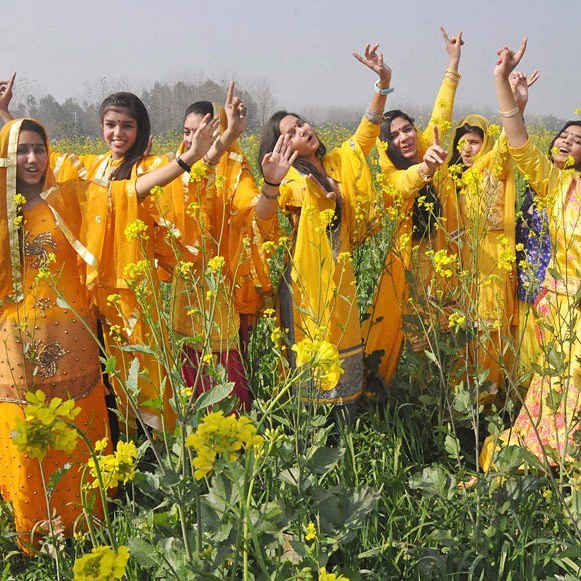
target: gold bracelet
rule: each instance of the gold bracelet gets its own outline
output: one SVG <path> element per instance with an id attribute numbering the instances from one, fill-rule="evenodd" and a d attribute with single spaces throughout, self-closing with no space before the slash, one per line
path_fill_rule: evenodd
<path id="1" fill-rule="evenodd" d="M 217 166 L 219 163 L 219 161 L 211 161 L 209 157 L 208 157 L 206 153 L 203 158 L 203 162 L 207 165 L 211 167 Z"/>
<path id="2" fill-rule="evenodd" d="M 445 77 L 452 81 L 459 81 L 461 78 L 461 74 L 460 74 L 449 69 L 446 69 L 445 73 Z"/>
<path id="3" fill-rule="evenodd" d="M 518 106 L 515 106 L 514 108 L 507 111 L 499 111 L 499 114 L 501 118 L 510 118 L 516 116 L 520 114 L 520 110 Z"/>

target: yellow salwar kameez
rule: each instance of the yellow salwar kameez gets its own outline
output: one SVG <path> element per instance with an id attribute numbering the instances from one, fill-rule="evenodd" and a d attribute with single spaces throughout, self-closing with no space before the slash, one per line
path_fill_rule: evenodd
<path id="1" fill-rule="evenodd" d="M 298 343 L 303 339 L 326 340 L 337 347 L 344 372 L 336 386 L 329 390 L 321 390 L 316 386 L 306 385 L 300 396 L 305 400 L 344 404 L 354 401 L 362 394 L 363 380 L 363 350 L 359 311 L 356 298 L 355 279 L 351 258 L 353 249 L 379 228 L 380 208 L 365 156 L 369 154 L 379 134 L 379 126 L 363 118 L 355 134 L 340 147 L 333 150 L 321 159 L 327 176 L 338 185 L 340 196 L 337 201 L 329 199 L 317 184 L 294 168 L 290 169 L 281 186 L 280 204 L 291 219 L 294 227 L 289 263 L 281 286 L 279 301 L 283 327 L 289 329 L 290 343 Z M 294 353 L 291 353 L 291 365 L 294 365 Z"/>
<path id="2" fill-rule="evenodd" d="M 18 210 L 15 204 L 16 186 L 16 153 L 22 119 L 7 123 L 0 134 L 0 185 L 2 196 L 0 207 L 0 249 L 2 260 L 0 275 L 0 452 L 3 469 L 0 473 L 0 486 L 4 500 L 13 505 L 17 535 L 23 547 L 31 540 L 31 532 L 46 534 L 49 530 L 48 521 L 55 513 L 54 530 L 71 536 L 76 521 L 82 512 L 81 487 L 90 452 L 80 438 L 71 454 L 50 448 L 42 461 L 20 452 L 12 440 L 17 420 L 25 418 L 26 392 L 41 390 L 49 401 L 54 397 L 73 399 L 81 411 L 73 422 L 93 444 L 108 435 L 109 429 L 99 362 L 99 349 L 94 337 L 96 327 L 86 283 L 88 270 L 99 272 L 101 252 L 107 237 L 105 226 L 108 214 L 117 210 L 117 201 L 125 207 L 138 204 L 130 182 L 117 182 L 107 190 L 91 182 L 73 180 L 57 185 L 51 170 L 47 169 L 42 193 L 37 203 Z M 64 472 L 47 500 L 46 484 L 57 471 Z M 97 498 L 91 515 L 102 519 L 103 509 Z M 109 441 L 103 452 L 111 452 Z M 20 212 L 24 221 L 18 225 Z"/>
<path id="3" fill-rule="evenodd" d="M 461 308 L 476 324 L 478 332 L 476 342 L 471 349 L 471 363 L 477 366 L 476 373 L 487 370 L 488 388 L 479 394 L 479 401 L 485 402 L 494 400 L 499 389 L 505 388 L 505 378 L 513 373 L 518 316 L 516 297 L 517 276 L 515 261 L 515 183 L 514 166 L 508 152 L 506 136 L 502 133 L 494 145 L 488 134 L 489 125 L 486 119 L 479 115 L 470 115 L 459 121 L 458 128 L 468 125 L 480 128 L 484 134 L 483 145 L 470 168 L 465 170 L 459 183 L 460 204 L 465 220 L 466 231 L 462 255 L 463 269 L 469 273 L 462 291 Z"/>
<path id="4" fill-rule="evenodd" d="M 498 440 L 491 436 L 485 442 L 480 459 L 481 466 L 487 470 L 492 464 L 495 450 L 500 446 L 516 445 L 525 447 L 542 460 L 546 460 L 551 465 L 564 465 L 578 448 L 574 440 L 580 429 L 581 395 L 581 316 L 579 298 L 581 286 L 581 179 L 578 171 L 557 169 L 534 145 L 529 139 L 523 147 L 509 150 L 517 166 L 541 200 L 545 201 L 554 252 L 544 282 L 545 289 L 537 299 L 536 307 L 543 324 L 538 326 L 542 351 L 538 364 L 544 373 L 534 373 L 521 410 L 512 427 L 502 433 Z"/>
<path id="5" fill-rule="evenodd" d="M 125 246 L 115 247 L 120 254 L 112 257 L 113 247 L 104 249 L 103 268 L 97 286 L 94 291 L 95 301 L 103 328 L 104 345 L 107 355 L 116 359 L 115 373 L 109 375 L 126 426 L 132 433 L 135 428 L 135 411 L 129 401 L 128 390 L 128 380 L 131 363 L 136 358 L 139 362 L 138 390 L 134 401 L 144 422 L 152 428 L 173 431 L 176 417 L 171 403 L 172 393 L 166 377 L 165 363 L 147 351 L 152 350 L 159 353 L 166 342 L 166 333 L 161 316 L 161 300 L 156 255 L 155 213 L 148 212 L 147 203 L 136 206 L 132 214 L 119 223 L 110 215 L 107 227 L 111 240 L 125 240 Z M 122 161 L 113 160 L 110 153 L 99 155 L 51 154 L 51 163 L 59 180 L 77 176 L 107 186 L 112 172 Z M 164 156 L 144 156 L 132 169 L 131 179 L 134 179 L 167 163 L 170 157 Z M 125 226 L 134 220 L 140 220 L 146 226 L 146 235 L 140 240 L 128 240 L 124 232 Z M 148 267 L 134 280 L 128 281 L 126 270 L 145 260 Z M 123 347 L 146 348 L 142 351 L 126 351 Z M 139 300 L 131 286 L 142 289 Z M 118 295 L 118 301 L 112 302 L 108 299 L 113 295 Z M 115 269 L 107 266 L 116 264 Z"/>
<path id="6" fill-rule="evenodd" d="M 418 314 L 417 309 L 422 309 L 416 299 L 415 306 L 409 304 L 410 290 L 405 272 L 414 272 L 416 276 L 416 298 L 419 294 L 421 302 L 434 300 L 441 304 L 446 302 L 446 290 L 454 286 L 451 280 L 444 281 L 435 276 L 430 260 L 424 255 L 426 251 L 447 249 L 449 253 L 458 255 L 458 241 L 462 229 L 454 186 L 445 172 L 437 172 L 432 182 L 442 207 L 442 214 L 432 234 L 417 243 L 413 238 L 412 212 L 417 194 L 426 184 L 418 172 L 416 165 L 404 170 L 397 169 L 386 153 L 386 144 L 378 141 L 379 160 L 383 175 L 382 191 L 388 215 L 395 223 L 391 246 L 386 258 L 377 290 L 363 326 L 363 335 L 365 343 L 365 354 L 370 371 L 376 373 L 388 384 L 393 379 L 399 360 L 404 341 L 403 314 Z M 437 96 L 429 124 L 423 132 L 418 134 L 418 155 L 421 159 L 433 141 L 433 127 L 438 126 L 442 135 L 447 129 L 451 121 L 458 80 L 450 75 L 446 74 Z"/>

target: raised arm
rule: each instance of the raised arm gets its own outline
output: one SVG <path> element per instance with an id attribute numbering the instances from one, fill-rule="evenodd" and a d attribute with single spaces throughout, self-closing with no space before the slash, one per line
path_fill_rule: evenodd
<path id="1" fill-rule="evenodd" d="M 298 154 L 296 151 L 293 153 L 290 145 L 291 137 L 288 133 L 279 137 L 272 152 L 267 153 L 261 162 L 262 172 L 264 176 L 264 185 L 258 202 L 255 211 L 256 216 L 262 220 L 270 220 L 275 216 L 280 192 L 279 187 L 295 160 Z"/>
<path id="2" fill-rule="evenodd" d="M 15 72 L 12 77 L 9 81 L 0 81 L 0 116 L 3 120 L 6 123 L 13 120 L 13 116 L 10 114 L 8 109 L 13 96 L 13 87 L 16 75 Z"/>
<path id="3" fill-rule="evenodd" d="M 231 80 L 228 90 L 224 108 L 227 121 L 227 125 L 209 149 L 205 157 L 206 161 L 211 165 L 217 164 L 221 158 L 235 141 L 241 136 L 246 127 L 247 113 L 247 109 L 243 102 L 239 97 L 234 95 L 235 87 L 235 82 Z"/>
<path id="4" fill-rule="evenodd" d="M 520 48 L 516 53 L 507 47 L 502 48 L 498 53 L 498 60 L 494 72 L 495 82 L 499 112 L 502 122 L 509 144 L 513 148 L 520 148 L 528 141 L 528 135 L 524 120 L 512 90 L 509 78 L 512 72 L 520 62 L 526 50 L 527 39 L 525 38 L 522 43 Z"/>
<path id="5" fill-rule="evenodd" d="M 455 36 L 450 38 L 442 25 L 440 28 L 449 59 L 448 66 L 445 72 L 443 81 L 437 95 L 429 124 L 422 136 L 426 141 L 426 146 L 430 145 L 433 134 L 432 127 L 436 125 L 443 129 L 443 125 L 448 125 L 452 120 L 455 96 L 458 84 L 461 76 L 458 72 L 462 49 L 464 42 L 461 31 Z"/>
<path id="6" fill-rule="evenodd" d="M 373 147 L 378 136 L 383 112 L 385 107 L 387 95 L 394 90 L 390 87 L 392 73 L 390 67 L 384 63 L 383 57 L 383 53 L 377 51 L 379 44 L 372 45 L 367 44 L 363 55 L 353 51 L 353 56 L 360 62 L 375 72 L 379 76 L 374 85 L 374 93 L 365 115 L 365 120 L 370 123 L 361 122 L 354 136 L 362 150 L 364 155 L 368 155 Z"/>
<path id="7" fill-rule="evenodd" d="M 509 77 L 509 81 L 514 98 L 521 114 L 524 118 L 524 114 L 529 98 L 529 88 L 537 81 L 540 75 L 537 69 L 532 74 L 527 77 L 527 75 L 523 73 L 515 71 L 512 72 Z"/>
<path id="8" fill-rule="evenodd" d="M 160 168 L 145 174 L 139 177 L 136 182 L 136 191 L 140 200 L 145 199 L 153 187 L 166 185 L 181 175 L 185 169 L 191 166 L 205 155 L 209 149 L 215 137 L 215 133 L 218 129 L 219 123 L 219 119 L 210 119 L 209 113 L 203 119 L 193 136 L 190 148 L 177 158 Z"/>

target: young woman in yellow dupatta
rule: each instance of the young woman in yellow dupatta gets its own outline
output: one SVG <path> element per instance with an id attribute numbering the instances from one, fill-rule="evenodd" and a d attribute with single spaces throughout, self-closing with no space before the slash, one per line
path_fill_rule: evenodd
<path id="1" fill-rule="evenodd" d="M 477 395 L 479 401 L 485 403 L 495 401 L 498 391 L 514 384 L 515 343 L 517 330 L 518 310 L 516 301 L 515 232 L 515 178 L 514 167 L 508 154 L 506 137 L 503 133 L 495 143 L 489 133 L 489 122 L 482 116 L 473 114 L 461 119 L 454 133 L 451 158 L 448 164 L 457 181 L 459 201 L 466 229 L 462 251 L 462 268 L 472 274 L 468 287 L 463 288 L 460 299 L 460 312 L 471 321 L 475 321 L 478 332 L 475 344 L 469 347 L 469 362 L 476 367 L 476 373 L 487 370 L 487 382 Z M 505 378 L 510 376 L 514 379 L 506 385 Z"/>
<path id="2" fill-rule="evenodd" d="M 449 62 L 428 126 L 422 133 L 417 130 L 411 117 L 400 110 L 387 111 L 384 115 L 378 144 L 380 165 L 383 173 L 383 197 L 389 213 L 393 214 L 396 224 L 390 249 L 387 255 L 380 282 L 363 327 L 366 359 L 369 371 L 378 375 L 388 384 L 394 376 L 404 342 L 403 313 L 422 313 L 425 326 L 439 326 L 439 317 L 424 316 L 430 314 L 426 308 L 431 302 L 446 306 L 453 286 L 452 279 L 434 273 L 432 261 L 425 253 L 446 250 L 448 255 L 458 255 L 457 243 L 462 230 L 453 184 L 438 170 L 445 161 L 447 154 L 441 146 L 438 128 L 443 132 L 450 125 L 456 91 L 460 77 L 458 67 L 461 55 L 462 33 L 451 39 L 441 27 Z M 415 280 L 413 297 L 414 307 L 409 307 L 410 290 L 405 273 L 413 273 Z M 416 335 L 417 349 L 423 342 L 417 338 L 423 334 L 421 330 Z"/>
<path id="3" fill-rule="evenodd" d="M 378 74 L 374 96 L 354 135 L 339 147 L 329 152 L 320 141 L 312 125 L 296 114 L 280 110 L 270 118 L 263 130 L 259 158 L 273 151 L 280 136 L 286 137 L 297 157 L 282 183 L 265 179 L 265 183 L 280 196 L 280 205 L 291 221 L 293 229 L 287 267 L 279 292 L 279 305 L 283 328 L 288 329 L 290 342 L 301 352 L 313 346 L 324 347 L 329 354 L 337 349 L 343 374 L 319 374 L 319 380 L 299 387 L 303 400 L 341 405 L 344 410 L 361 395 L 363 383 L 363 349 L 351 251 L 369 235 L 377 231 L 379 217 L 378 202 L 366 158 L 377 139 L 386 96 L 390 92 L 391 70 L 383 62 L 383 55 L 377 52 L 378 45 L 371 47 L 367 45 L 364 56 L 355 54 L 357 59 Z M 291 350 L 290 361 L 292 369 L 297 365 L 297 355 Z"/>
<path id="4" fill-rule="evenodd" d="M 0 270 L 0 425 L 0 487 L 4 500 L 13 506 L 17 533 L 23 546 L 36 535 L 56 531 L 70 536 L 83 509 L 81 493 L 89 452 L 84 443 L 62 421 L 73 423 L 93 443 L 109 434 L 95 325 L 87 284 L 88 274 L 103 270 L 104 248 L 126 247 L 124 240 L 110 240 L 114 233 L 107 227 L 109 215 L 115 215 L 116 224 L 129 223 L 139 203 L 154 185 L 164 185 L 184 171 L 175 163 L 135 180 L 113 182 L 107 188 L 79 179 L 57 183 L 48 163 L 50 152 L 46 132 L 40 123 L 29 118 L 8 122 L 0 131 L 0 250 L 3 266 Z M 213 126 L 209 124 L 199 132 L 205 135 L 186 154 L 191 163 L 200 158 L 210 145 Z M 78 412 L 72 412 L 68 404 L 52 401 L 53 417 L 42 410 L 52 399 L 73 400 Z M 58 471 L 64 471 L 49 496 L 46 485 Z M 103 508 L 97 500 L 92 515 L 98 518 L 103 517 Z M 115 251 L 108 258 L 120 259 L 123 252 Z M 112 451 L 108 442 L 105 452 Z"/>
<path id="5" fill-rule="evenodd" d="M 555 139 L 552 153 L 553 163 L 537 149 L 529 137 L 523 117 L 511 90 L 509 76 L 520 61 L 526 49 L 526 38 L 516 53 L 506 48 L 500 50 L 497 64 L 494 71 L 499 110 L 509 145 L 509 152 L 519 170 L 524 174 L 539 198 L 545 201 L 554 253 L 544 281 L 544 290 L 537 299 L 536 308 L 546 324 L 539 328 L 542 352 L 521 409 L 512 427 L 496 437 L 491 436 L 485 441 L 480 459 L 481 466 L 485 469 L 489 468 L 499 447 L 513 445 L 525 447 L 545 463 L 566 470 L 570 462 L 578 459 L 581 410 L 581 308 L 579 300 L 581 292 L 581 123 L 577 121 L 568 122 Z"/>
<path id="6" fill-rule="evenodd" d="M 268 193 L 268 185 L 260 195 L 238 141 L 246 126 L 246 108 L 240 99 L 234 95 L 234 82 L 229 87 L 224 109 L 207 101 L 196 102 L 186 109 L 183 129 L 184 139 L 177 153 L 178 157 L 188 148 L 193 135 L 206 115 L 210 115 L 220 122 L 220 135 L 203 159 L 179 180 L 164 189 L 168 198 L 155 200 L 160 217 L 158 222 L 167 229 L 177 246 L 178 263 L 174 269 L 174 283 L 172 295 L 172 326 L 178 336 L 184 339 L 182 374 L 187 385 L 194 388 L 194 397 L 211 387 L 212 383 L 202 356 L 212 354 L 225 369 L 229 380 L 234 383 L 232 395 L 238 399 L 238 408 L 249 409 L 251 399 L 243 363 L 244 340 L 240 338 L 241 321 L 256 317 L 271 286 L 266 260 L 263 254 L 262 242 L 276 233 L 276 197 Z M 267 181 L 275 182 L 285 175 L 295 156 L 281 141 L 276 156 L 269 156 L 262 165 Z"/>

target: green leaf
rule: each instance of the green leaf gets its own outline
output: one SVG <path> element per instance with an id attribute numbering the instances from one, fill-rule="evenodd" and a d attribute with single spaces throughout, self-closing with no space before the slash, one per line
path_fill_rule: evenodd
<path id="1" fill-rule="evenodd" d="M 228 397 L 231 393 L 234 387 L 234 382 L 226 382 L 215 386 L 201 394 L 197 399 L 195 403 L 195 410 L 198 411 L 216 404 Z"/>
<path id="2" fill-rule="evenodd" d="M 150 568 L 159 565 L 160 561 L 156 560 L 154 557 L 158 551 L 154 545 L 140 538 L 131 537 L 127 541 L 130 551 L 131 557 L 135 559 L 143 568 Z"/>
<path id="3" fill-rule="evenodd" d="M 338 462 L 343 455 L 342 449 L 336 448 L 323 447 L 317 449 L 307 462 L 308 469 L 315 474 L 322 475 L 327 473 L 336 466 Z"/>

